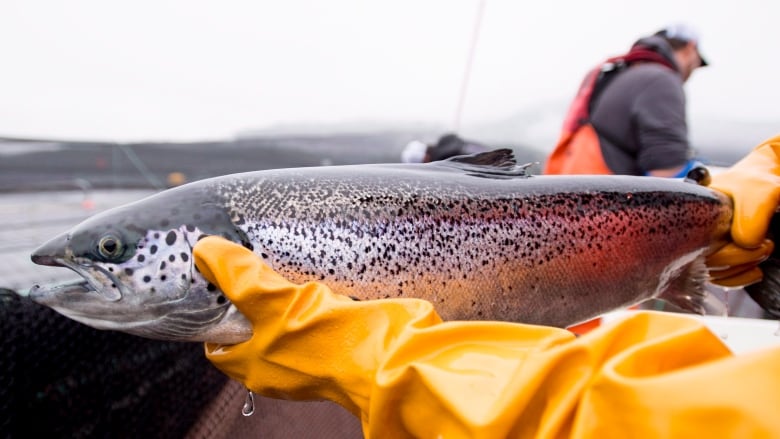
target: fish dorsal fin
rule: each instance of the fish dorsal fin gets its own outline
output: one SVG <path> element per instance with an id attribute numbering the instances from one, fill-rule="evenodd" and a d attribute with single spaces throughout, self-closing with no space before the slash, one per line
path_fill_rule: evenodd
<path id="1" fill-rule="evenodd" d="M 528 169 L 533 163 L 518 166 L 512 150 L 507 148 L 503 148 L 490 151 L 468 155 L 454 156 L 442 161 L 432 162 L 433 165 L 457 169 L 465 172 L 470 175 L 489 178 L 505 178 L 526 177 L 530 176 Z"/>

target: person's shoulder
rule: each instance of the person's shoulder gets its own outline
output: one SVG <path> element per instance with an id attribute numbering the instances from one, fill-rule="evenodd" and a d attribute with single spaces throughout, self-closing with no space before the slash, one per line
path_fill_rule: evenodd
<path id="1" fill-rule="evenodd" d="M 660 78 L 666 80 L 671 80 L 682 83 L 682 80 L 679 73 L 663 65 L 655 63 L 644 63 L 632 67 L 627 70 L 626 75 L 632 74 L 631 75 L 638 79 L 647 80 L 655 78 Z"/>
<path id="2" fill-rule="evenodd" d="M 652 63 L 637 65 L 626 70 L 623 80 L 627 83 L 637 84 L 642 89 L 655 89 L 659 87 L 666 87 L 672 89 L 681 89 L 683 85 L 683 81 L 679 73 L 663 65 Z"/>

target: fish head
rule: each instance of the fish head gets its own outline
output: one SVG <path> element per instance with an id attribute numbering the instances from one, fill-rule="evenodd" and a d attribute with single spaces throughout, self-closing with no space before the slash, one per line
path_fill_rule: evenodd
<path id="1" fill-rule="evenodd" d="M 117 330 L 154 339 L 232 343 L 243 341 L 251 336 L 251 327 L 224 295 L 200 274 L 194 264 L 192 250 L 196 242 L 204 236 L 215 234 L 221 227 L 223 236 L 230 238 L 230 220 L 216 208 L 207 215 L 202 204 L 188 213 L 186 209 L 173 207 L 157 201 L 150 203 L 139 202 L 129 206 L 108 211 L 93 217 L 45 243 L 33 252 L 31 258 L 36 264 L 69 268 L 82 277 L 78 281 L 55 286 L 35 286 L 28 292 L 31 299 L 77 321 L 99 329 Z"/>

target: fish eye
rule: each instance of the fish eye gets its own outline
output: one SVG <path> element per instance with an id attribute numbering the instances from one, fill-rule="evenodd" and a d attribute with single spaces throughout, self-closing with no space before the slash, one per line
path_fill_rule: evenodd
<path id="1" fill-rule="evenodd" d="M 121 240 L 117 236 L 109 234 L 101 238 L 98 243 L 98 253 L 103 257 L 107 259 L 114 259 L 118 257 L 123 253 L 124 247 Z"/>

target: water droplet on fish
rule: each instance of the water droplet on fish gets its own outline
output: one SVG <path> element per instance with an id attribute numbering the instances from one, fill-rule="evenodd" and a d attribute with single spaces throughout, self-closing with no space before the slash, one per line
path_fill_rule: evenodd
<path id="1" fill-rule="evenodd" d="M 247 397 L 244 404 L 242 408 L 242 415 L 246 417 L 251 416 L 254 412 L 254 396 L 252 390 L 247 390 Z"/>

